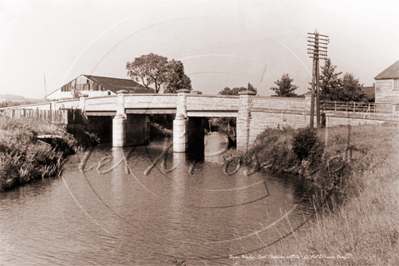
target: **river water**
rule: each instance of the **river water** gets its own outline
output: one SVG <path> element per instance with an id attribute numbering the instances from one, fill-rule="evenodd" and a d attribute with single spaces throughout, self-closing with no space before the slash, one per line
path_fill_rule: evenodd
<path id="1" fill-rule="evenodd" d="M 310 202 L 311 194 L 303 183 L 296 178 L 262 172 L 257 172 L 249 176 L 245 175 L 246 168 L 240 168 L 235 174 L 226 175 L 223 169 L 223 160 L 220 153 L 227 148 L 226 137 L 218 132 L 206 136 L 205 157 L 198 161 L 185 154 L 173 153 L 166 140 L 153 141 L 149 146 L 130 147 L 113 150 L 110 144 L 99 145 L 90 151 L 70 157 L 61 177 L 32 182 L 14 190 L 0 193 L 0 265 L 173 265 L 173 261 L 185 261 L 186 265 L 205 265 L 234 264 L 232 258 L 257 251 L 268 245 L 273 245 L 307 220 L 314 213 Z M 226 169 L 229 174 L 237 169 L 237 163 L 233 163 Z"/>

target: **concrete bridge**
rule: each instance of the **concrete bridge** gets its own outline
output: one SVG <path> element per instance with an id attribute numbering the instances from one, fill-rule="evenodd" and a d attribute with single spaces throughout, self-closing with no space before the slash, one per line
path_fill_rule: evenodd
<path id="1" fill-rule="evenodd" d="M 124 91 L 119 91 L 117 96 L 95 97 L 88 98 L 84 97 L 74 100 L 52 102 L 35 106 L 34 108 L 53 110 L 73 108 L 82 110 L 87 116 L 86 130 L 90 132 L 100 132 L 106 128 L 112 128 L 112 142 L 114 147 L 121 147 L 136 144 L 145 144 L 149 139 L 148 114 L 176 114 L 173 126 L 173 152 L 186 152 L 193 145 L 203 149 L 204 137 L 203 118 L 212 117 L 237 117 L 237 150 L 246 151 L 250 145 L 254 143 L 257 135 L 269 127 L 276 127 L 291 126 L 295 128 L 307 126 L 310 120 L 310 97 L 302 98 L 291 98 L 254 96 L 252 91 L 242 91 L 238 96 L 208 95 L 193 94 L 183 91 L 176 94 L 129 94 Z M 349 124 L 356 125 L 368 123 L 378 124 L 387 121 L 399 121 L 392 113 L 382 114 L 363 113 L 347 111 L 326 111 L 325 116 L 325 126 L 345 125 Z M 19 107 L 13 109 L 33 108 L 33 106 Z M 392 107 L 388 106 L 388 110 L 392 110 Z M 393 114 L 397 113 L 394 109 Z"/>

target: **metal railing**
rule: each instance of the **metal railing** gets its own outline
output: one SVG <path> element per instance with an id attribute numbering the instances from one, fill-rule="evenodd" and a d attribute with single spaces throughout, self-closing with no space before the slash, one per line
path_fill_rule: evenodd
<path id="1" fill-rule="evenodd" d="M 321 110 L 327 111 L 344 112 L 358 113 L 379 114 L 388 114 L 396 116 L 399 116 L 399 108 L 399 104 L 382 103 L 362 102 L 350 102 L 328 101 L 321 101 Z"/>

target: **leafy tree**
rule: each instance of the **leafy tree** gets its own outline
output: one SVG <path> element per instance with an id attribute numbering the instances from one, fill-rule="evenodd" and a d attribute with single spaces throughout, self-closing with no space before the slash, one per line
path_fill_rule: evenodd
<path id="1" fill-rule="evenodd" d="M 230 87 L 225 87 L 225 88 L 217 94 L 221 95 L 238 95 L 238 92 L 243 91 L 249 90 L 254 92 L 257 93 L 257 89 L 250 83 L 249 82 L 247 88 L 243 87 L 236 87 L 232 89 L 228 88 Z"/>
<path id="2" fill-rule="evenodd" d="M 191 89 L 191 80 L 184 72 L 183 62 L 172 60 L 169 63 L 167 58 L 156 54 L 150 53 L 150 54 L 135 58 L 133 62 L 126 62 L 127 75 L 137 82 L 141 82 L 146 88 L 151 89 L 158 93 L 163 86 L 165 92 L 176 93 L 176 90 L 184 88 Z M 154 88 L 149 87 L 153 85 Z"/>
<path id="3" fill-rule="evenodd" d="M 293 92 L 299 87 L 297 86 L 292 84 L 293 79 L 290 79 L 288 72 L 287 74 L 283 74 L 281 80 L 278 80 L 274 83 L 278 86 L 269 88 L 274 91 L 275 91 L 278 97 L 297 97 L 297 94 Z"/>
<path id="4" fill-rule="evenodd" d="M 173 59 L 168 63 L 167 70 L 167 78 L 166 87 L 164 91 L 166 93 L 175 93 L 180 89 L 192 89 L 191 85 L 191 81 L 189 77 L 184 73 L 184 67 L 182 62 L 180 61 L 176 61 Z"/>
<path id="5" fill-rule="evenodd" d="M 332 65 L 330 59 L 327 59 L 325 63 L 324 67 L 321 68 L 320 83 L 320 99 L 328 101 L 367 101 L 366 97 L 362 90 L 363 85 L 359 83 L 359 79 L 356 79 L 353 74 L 345 73 L 342 79 L 338 77 L 343 72 L 335 73 L 336 66 Z"/>
<path id="6" fill-rule="evenodd" d="M 155 92 L 158 93 L 160 89 L 162 84 L 166 82 L 167 63 L 168 63 L 167 59 L 168 58 L 151 53 L 150 54 L 135 58 L 136 59 L 132 62 L 127 61 L 126 65 L 127 73 L 131 78 L 137 82 L 141 81 L 142 85 L 149 89 L 153 89 L 149 87 L 149 86 L 154 84 Z"/>
<path id="7" fill-rule="evenodd" d="M 335 74 L 335 70 L 337 66 L 335 66 L 331 64 L 331 60 L 329 58 L 325 61 L 325 65 L 321 68 L 320 83 L 319 82 L 320 88 L 320 100 L 334 101 L 339 99 L 339 94 L 340 88 L 342 85 L 342 81 L 338 76 L 342 74 L 342 72 L 336 73 Z"/>
<path id="8" fill-rule="evenodd" d="M 363 91 L 362 92 L 363 84 L 360 84 L 359 79 L 356 79 L 353 74 L 345 73 L 345 74 L 342 80 L 342 91 L 340 99 L 342 101 L 367 101 L 367 99 Z"/>
<path id="9" fill-rule="evenodd" d="M 230 87 L 225 87 L 222 91 L 218 92 L 218 95 L 234 95 L 232 89 L 228 88 Z"/>

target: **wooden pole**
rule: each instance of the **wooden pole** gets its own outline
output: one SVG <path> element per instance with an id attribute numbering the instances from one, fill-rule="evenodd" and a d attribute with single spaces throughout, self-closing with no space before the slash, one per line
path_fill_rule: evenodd
<path id="1" fill-rule="evenodd" d="M 314 33 L 309 33 L 308 40 L 308 46 L 311 46 L 308 49 L 308 54 L 312 54 L 311 58 L 313 58 L 313 69 L 312 78 L 311 99 L 310 122 L 310 127 L 314 129 L 314 124 L 315 100 L 316 102 L 316 114 L 317 128 L 321 127 L 320 101 L 320 88 L 319 83 L 320 79 L 319 66 L 319 59 L 326 59 L 327 53 L 327 46 L 326 46 L 329 42 L 328 36 L 319 34 L 316 29 Z"/>
<path id="2" fill-rule="evenodd" d="M 312 81 L 311 98 L 311 102 L 310 119 L 310 128 L 314 128 L 314 109 L 315 95 L 315 79 L 316 73 L 315 75 L 316 69 L 316 58 L 313 58 L 313 66 Z"/>

